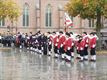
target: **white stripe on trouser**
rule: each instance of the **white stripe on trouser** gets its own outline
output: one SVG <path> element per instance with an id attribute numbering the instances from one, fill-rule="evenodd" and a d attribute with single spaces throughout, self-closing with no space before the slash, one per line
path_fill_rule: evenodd
<path id="1" fill-rule="evenodd" d="M 30 47 L 30 50 L 32 50 L 32 47 Z"/>
<path id="2" fill-rule="evenodd" d="M 93 60 L 96 60 L 96 55 L 94 55 L 93 58 Z"/>
<path id="3" fill-rule="evenodd" d="M 49 55 L 52 53 L 49 51 L 48 54 Z"/>
<path id="4" fill-rule="evenodd" d="M 65 58 L 66 55 L 64 54 L 60 55 L 63 57 L 61 58 Z"/>
<path id="5" fill-rule="evenodd" d="M 40 53 L 43 51 L 39 50 L 39 54 Z"/>
<path id="6" fill-rule="evenodd" d="M 43 47 L 41 47 L 41 50 L 43 50 Z"/>
<path id="7" fill-rule="evenodd" d="M 37 49 L 33 50 L 36 51 L 37 51 Z"/>
<path id="8" fill-rule="evenodd" d="M 83 60 L 83 57 L 81 55 L 81 60 Z"/>
<path id="9" fill-rule="evenodd" d="M 71 60 L 71 56 L 66 55 L 68 56 L 65 57 L 69 60 Z"/>
<path id="10" fill-rule="evenodd" d="M 22 48 L 22 45 L 20 45 L 20 48 Z"/>
<path id="11" fill-rule="evenodd" d="M 55 57 L 58 57 L 58 54 L 55 54 Z"/>
<path id="12" fill-rule="evenodd" d="M 88 55 L 83 57 L 86 59 L 88 59 Z"/>
<path id="13" fill-rule="evenodd" d="M 33 48 L 33 51 L 35 51 L 35 48 Z"/>
<path id="14" fill-rule="evenodd" d="M 71 52 L 71 56 L 74 56 L 74 54 L 75 53 Z"/>

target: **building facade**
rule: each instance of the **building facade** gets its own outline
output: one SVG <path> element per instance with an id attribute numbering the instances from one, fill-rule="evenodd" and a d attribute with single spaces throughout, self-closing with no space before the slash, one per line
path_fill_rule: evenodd
<path id="1" fill-rule="evenodd" d="M 22 32 L 27 33 L 31 32 L 35 33 L 37 30 L 41 30 L 43 32 L 51 31 L 55 31 L 64 30 L 65 26 L 64 25 L 64 21 L 65 15 L 64 17 L 65 10 L 64 12 L 64 7 L 68 1 L 69 0 L 13 0 L 20 6 L 21 12 L 21 16 L 19 17 L 17 22 L 14 22 L 13 27 L 10 25 L 12 25 L 10 21 L 8 19 L 2 20 L 0 22 L 0 29 L 1 33 L 2 33 L 6 32 L 5 33 L 10 31 L 11 32 L 15 33 L 18 32 Z M 80 33 L 84 31 L 90 32 L 94 30 L 93 29 L 95 25 L 95 21 L 93 20 L 82 20 L 79 16 L 75 17 L 75 18 L 71 16 L 71 18 L 73 22 L 73 26 L 69 28 L 69 31 L 76 32 L 76 33 Z"/>

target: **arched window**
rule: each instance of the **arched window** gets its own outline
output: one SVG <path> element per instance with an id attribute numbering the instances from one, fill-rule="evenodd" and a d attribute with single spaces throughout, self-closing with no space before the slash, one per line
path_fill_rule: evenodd
<path id="1" fill-rule="evenodd" d="M 5 19 L 0 19 L 0 27 L 6 26 L 5 25 Z"/>
<path id="2" fill-rule="evenodd" d="M 49 3 L 46 8 L 46 25 L 47 27 L 51 27 L 52 25 L 52 16 L 51 9 L 51 5 Z"/>
<path id="3" fill-rule="evenodd" d="M 23 11 L 23 26 L 29 26 L 29 5 L 26 3 L 25 3 Z"/>

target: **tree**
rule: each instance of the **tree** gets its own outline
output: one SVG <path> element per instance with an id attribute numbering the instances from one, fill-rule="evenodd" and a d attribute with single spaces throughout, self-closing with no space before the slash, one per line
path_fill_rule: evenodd
<path id="1" fill-rule="evenodd" d="M 11 21 L 16 20 L 17 20 L 17 19 L 20 15 L 20 10 L 17 4 L 11 0 L 7 0 L 5 3 L 6 10 L 6 14 L 7 16 Z"/>
<path id="2" fill-rule="evenodd" d="M 101 41 L 100 32 L 103 27 L 101 21 L 101 17 L 107 17 L 107 0 L 71 0 L 66 4 L 65 9 L 69 14 L 70 15 L 74 16 L 74 17 L 78 15 L 83 19 L 96 19 L 96 25 L 95 29 L 99 37 L 99 43 L 98 41 L 99 45 L 98 45 L 100 49 L 101 46 L 100 45 Z"/>
<path id="3" fill-rule="evenodd" d="M 14 1 L 10 0 L 0 0 L 0 19 L 7 18 L 9 18 L 10 22 L 11 20 L 12 26 L 13 28 L 13 22 L 16 21 L 17 21 L 17 20 L 20 15 L 20 8 L 19 7 Z"/>

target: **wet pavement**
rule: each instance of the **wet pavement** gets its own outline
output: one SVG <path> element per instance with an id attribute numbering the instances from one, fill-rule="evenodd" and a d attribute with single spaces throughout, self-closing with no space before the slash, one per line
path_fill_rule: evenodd
<path id="1" fill-rule="evenodd" d="M 71 63 L 67 63 L 63 61 L 56 59 L 55 59 L 52 57 L 47 56 L 43 55 L 40 55 L 36 53 L 24 50 L 16 49 L 0 49 L 0 80 L 107 80 L 107 56 L 105 55 L 101 55 L 97 56 L 97 62 L 88 62 L 88 61 L 81 63 L 74 59 Z"/>

